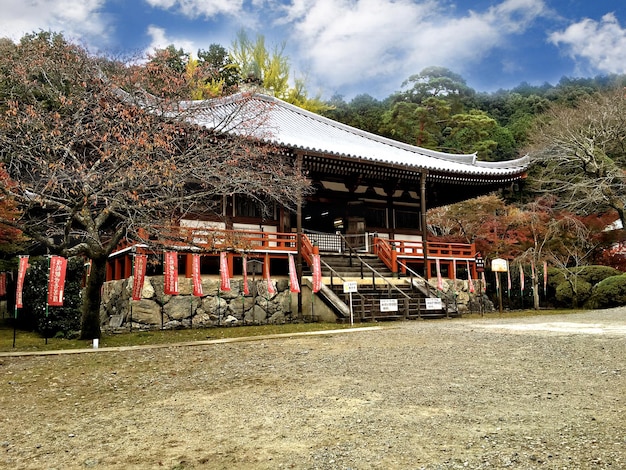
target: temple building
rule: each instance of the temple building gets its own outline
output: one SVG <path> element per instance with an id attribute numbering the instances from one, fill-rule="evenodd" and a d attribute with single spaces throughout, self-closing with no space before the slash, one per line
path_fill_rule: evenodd
<path id="1" fill-rule="evenodd" d="M 218 274 L 218 254 L 223 251 L 228 251 L 230 277 L 241 276 L 242 265 L 237 260 L 245 253 L 249 259 L 258 258 L 271 273 L 287 275 L 287 255 L 297 256 L 299 278 L 310 273 L 311 252 L 319 253 L 326 267 L 324 277 L 350 278 L 346 268 L 333 267 L 340 257 L 351 256 L 375 270 L 374 260 L 379 260 L 387 270 L 382 276 L 395 277 L 413 274 L 425 277 L 475 275 L 475 249 L 473 245 L 443 243 L 428 234 L 426 216 L 427 209 L 461 201 L 497 190 L 514 192 L 525 177 L 529 164 L 528 156 L 504 162 L 484 162 L 478 160 L 476 154 L 456 154 L 439 152 L 399 142 L 345 125 L 263 94 L 243 93 L 212 102 L 190 102 L 185 104 L 190 110 L 198 109 L 194 119 L 196 123 L 219 132 L 238 134 L 260 139 L 277 147 L 310 179 L 315 190 L 299 202 L 295 214 L 277 205 L 269 215 L 262 215 L 245 195 L 224 195 L 220 214 L 211 220 L 180 219 L 181 230 L 189 230 L 191 237 L 213 233 L 212 244 L 206 246 L 202 266 L 203 274 Z M 121 279 L 130 276 L 130 251 L 126 249 L 113 254 L 109 264 L 108 279 Z M 191 262 L 180 262 L 180 275 L 190 276 Z"/>

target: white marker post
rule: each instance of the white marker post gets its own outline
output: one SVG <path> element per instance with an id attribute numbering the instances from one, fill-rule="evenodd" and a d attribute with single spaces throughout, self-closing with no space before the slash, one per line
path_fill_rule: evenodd
<path id="1" fill-rule="evenodd" d="M 353 310 L 352 293 L 354 292 L 358 292 L 358 288 L 357 283 L 356 281 L 348 281 L 343 283 L 343 292 L 345 293 L 349 293 L 350 321 L 351 326 L 353 326 Z"/>

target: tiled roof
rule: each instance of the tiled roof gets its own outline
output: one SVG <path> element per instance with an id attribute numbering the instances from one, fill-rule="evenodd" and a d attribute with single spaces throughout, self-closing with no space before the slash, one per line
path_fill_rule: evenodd
<path id="1" fill-rule="evenodd" d="M 392 164 L 409 169 L 426 170 L 468 177 L 482 177 L 509 180 L 520 176 L 528 169 L 529 157 L 501 162 L 479 162 L 474 154 L 454 154 L 435 151 L 403 143 L 354 128 L 297 107 L 275 98 L 259 94 L 238 94 L 221 100 L 188 102 L 185 106 L 193 111 L 194 119 L 198 124 L 220 131 L 256 137 L 285 147 L 329 155 L 360 159 L 374 163 Z"/>

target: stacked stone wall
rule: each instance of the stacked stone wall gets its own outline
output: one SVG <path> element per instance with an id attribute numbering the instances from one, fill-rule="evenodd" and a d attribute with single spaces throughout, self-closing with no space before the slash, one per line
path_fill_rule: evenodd
<path id="1" fill-rule="evenodd" d="M 266 280 L 248 280 L 249 295 L 243 295 L 243 281 L 231 280 L 231 291 L 220 290 L 220 280 L 216 278 L 202 278 L 203 297 L 193 296 L 192 279 L 179 278 L 179 295 L 165 295 L 163 276 L 146 277 L 142 291 L 141 300 L 131 301 L 133 278 L 107 282 L 104 287 L 100 313 L 102 322 L 105 327 L 114 328 L 153 329 L 158 328 L 171 329 L 187 327 L 204 327 L 224 325 L 282 323 L 294 320 L 293 306 L 296 294 L 290 293 L 288 280 L 277 279 L 273 281 L 276 294 L 268 293 Z"/>

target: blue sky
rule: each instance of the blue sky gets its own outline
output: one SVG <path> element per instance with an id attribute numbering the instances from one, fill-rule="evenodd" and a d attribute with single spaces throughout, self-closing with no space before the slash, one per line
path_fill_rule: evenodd
<path id="1" fill-rule="evenodd" d="M 489 92 L 502 88 L 509 89 L 525 81 L 532 84 L 557 83 L 561 77 L 592 77 L 599 74 L 626 73 L 626 6 L 623 0 L 27 0 L 0 0 L 0 36 L 18 40 L 24 33 L 42 30 L 61 32 L 93 50 L 125 55 L 139 55 L 172 43 L 191 53 L 217 43 L 229 48 L 239 30 L 245 29 L 252 38 L 261 33 L 270 47 L 285 42 L 293 76 L 306 78 L 308 93 L 328 98 L 337 93 L 348 99 L 364 92 L 381 99 L 398 90 L 405 79 L 431 65 L 444 66 L 463 76 L 474 90 Z"/>

